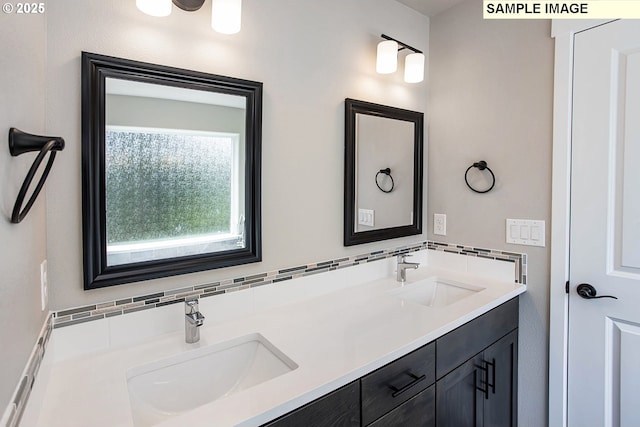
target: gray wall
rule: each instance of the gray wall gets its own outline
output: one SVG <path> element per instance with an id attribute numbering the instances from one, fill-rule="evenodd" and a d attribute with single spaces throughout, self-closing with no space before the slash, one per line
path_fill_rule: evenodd
<path id="1" fill-rule="evenodd" d="M 0 179 L 0 345 L 2 361 L 0 365 L 0 416 L 8 404 L 44 321 L 45 315 L 40 306 L 40 263 L 46 258 L 45 197 L 44 190 L 26 218 L 19 225 L 12 224 L 9 220 L 19 189 L 36 155 L 30 152 L 14 158 L 9 154 L 7 134 L 11 126 L 30 133 L 44 133 L 45 57 L 45 17 L 37 15 L 18 15 L 2 13 L 0 17 L 0 71 Z"/>
<path id="2" fill-rule="evenodd" d="M 378 75 L 375 71 L 375 52 L 382 33 L 390 34 L 417 48 L 428 50 L 429 19 L 393 0 L 329 0 L 325 1 L 247 0 L 243 2 L 243 30 L 234 36 L 219 35 L 211 30 L 209 2 L 199 12 L 187 13 L 174 8 L 172 15 L 161 20 L 139 13 L 133 0 L 112 0 L 96 1 L 57 0 L 47 3 L 47 131 L 67 137 L 68 145 L 48 188 L 48 246 L 53 310 L 236 277 L 424 240 L 425 235 L 347 248 L 343 247 L 344 99 L 348 97 L 427 113 L 427 82 L 410 85 L 403 82 L 402 68 L 394 75 Z M 262 199 L 263 203 L 263 262 L 245 266 L 222 269 L 84 292 L 82 286 L 82 270 L 80 132 L 80 54 L 81 50 L 264 82 Z"/>
<path id="3" fill-rule="evenodd" d="M 482 19 L 482 1 L 469 0 L 431 19 L 430 50 L 429 198 L 428 215 L 429 237 L 438 240 L 528 253 L 528 292 L 521 298 L 520 329 L 519 424 L 525 426 L 543 426 L 547 420 L 547 358 L 549 259 L 549 249 L 505 244 L 505 218 L 516 218 L 546 220 L 547 242 L 550 225 L 553 70 L 553 47 L 549 21 L 495 21 Z M 495 189 L 484 195 L 475 194 L 465 186 L 464 173 L 469 164 L 482 159 L 486 160 L 498 178 Z M 433 236 L 433 213 L 447 213 L 447 237 Z"/>

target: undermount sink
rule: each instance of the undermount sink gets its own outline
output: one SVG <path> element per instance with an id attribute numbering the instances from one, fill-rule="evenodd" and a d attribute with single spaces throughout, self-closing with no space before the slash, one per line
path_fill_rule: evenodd
<path id="1" fill-rule="evenodd" d="M 289 358 L 260 334 L 255 333 L 217 344 L 182 353 L 172 357 L 129 369 L 127 373 L 127 383 L 135 427 L 148 427 L 185 412 L 267 381 L 296 369 L 298 365 Z"/>
<path id="2" fill-rule="evenodd" d="M 485 289 L 485 288 L 435 277 L 431 277 L 387 292 L 391 295 L 404 300 L 409 301 L 429 307 L 445 307 Z"/>

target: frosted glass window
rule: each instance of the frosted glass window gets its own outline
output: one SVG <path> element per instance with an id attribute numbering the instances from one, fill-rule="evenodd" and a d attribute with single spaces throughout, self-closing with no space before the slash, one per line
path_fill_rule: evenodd
<path id="1" fill-rule="evenodd" d="M 238 200 L 238 166 L 239 135 L 210 132 L 107 126 L 105 143 L 107 265 L 116 265 L 220 251 L 243 246 L 242 215 Z"/>

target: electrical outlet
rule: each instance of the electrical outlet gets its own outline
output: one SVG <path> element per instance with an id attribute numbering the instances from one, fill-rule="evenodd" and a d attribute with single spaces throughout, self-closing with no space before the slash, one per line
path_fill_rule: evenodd
<path id="1" fill-rule="evenodd" d="M 433 231 L 434 235 L 441 235 L 445 236 L 446 234 L 446 214 L 434 214 Z"/>
<path id="2" fill-rule="evenodd" d="M 47 260 L 44 260 L 40 265 L 41 292 L 41 310 L 44 311 L 48 305 L 48 288 L 47 265 Z"/>

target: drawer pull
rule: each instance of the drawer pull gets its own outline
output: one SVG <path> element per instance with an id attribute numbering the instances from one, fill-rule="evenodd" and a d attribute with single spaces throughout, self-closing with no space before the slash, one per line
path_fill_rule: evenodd
<path id="1" fill-rule="evenodd" d="M 408 390 L 420 382 L 426 379 L 426 375 L 417 376 L 409 372 L 406 373 L 413 379 L 409 383 L 402 387 L 398 388 L 392 385 L 389 385 L 389 388 L 393 391 L 392 396 L 394 398 Z"/>

